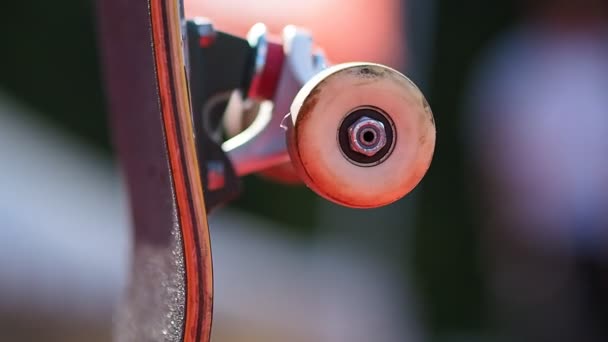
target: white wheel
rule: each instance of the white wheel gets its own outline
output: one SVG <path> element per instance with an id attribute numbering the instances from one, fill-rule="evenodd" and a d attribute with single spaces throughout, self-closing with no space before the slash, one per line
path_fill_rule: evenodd
<path id="1" fill-rule="evenodd" d="M 294 166 L 304 182 L 319 195 L 344 206 L 359 208 L 371 208 L 389 204 L 405 196 L 420 182 L 430 165 L 435 145 L 435 127 L 432 113 L 422 93 L 410 80 L 397 71 L 382 65 L 366 63 L 348 63 L 334 66 L 322 71 L 302 88 L 292 103 L 287 138 L 288 149 Z"/>

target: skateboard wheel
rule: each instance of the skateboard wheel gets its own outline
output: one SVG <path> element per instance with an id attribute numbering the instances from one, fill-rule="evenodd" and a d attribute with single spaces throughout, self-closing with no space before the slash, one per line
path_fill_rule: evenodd
<path id="1" fill-rule="evenodd" d="M 334 66 L 322 71 L 305 84 L 293 101 L 291 108 L 291 118 L 288 122 L 287 143 L 290 156 L 297 172 L 306 185 L 323 197 L 341 205 L 356 208 L 372 208 L 389 204 L 401 198 L 415 188 L 429 168 L 434 151 L 436 130 L 432 113 L 422 93 L 409 79 L 397 71 L 382 65 L 367 63 L 348 63 Z"/>
<path id="2" fill-rule="evenodd" d="M 295 170 L 291 163 L 286 163 L 268 169 L 259 173 L 260 176 L 271 181 L 287 185 L 298 185 L 302 184 L 302 180 Z"/>

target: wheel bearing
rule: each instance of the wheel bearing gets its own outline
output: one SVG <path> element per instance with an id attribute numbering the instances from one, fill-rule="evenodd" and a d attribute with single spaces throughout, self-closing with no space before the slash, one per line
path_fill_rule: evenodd
<path id="1" fill-rule="evenodd" d="M 367 167 L 378 165 L 388 158 L 394 148 L 396 139 L 394 123 L 386 113 L 379 108 L 372 106 L 365 106 L 355 108 L 345 116 L 338 130 L 337 136 L 341 151 L 348 161 L 358 166 Z M 369 139 L 365 139 L 366 128 L 373 129 L 374 138 Z"/>

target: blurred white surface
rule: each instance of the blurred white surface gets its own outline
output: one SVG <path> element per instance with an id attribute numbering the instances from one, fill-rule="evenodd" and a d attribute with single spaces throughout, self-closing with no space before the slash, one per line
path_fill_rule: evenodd
<path id="1" fill-rule="evenodd" d="M 0 313 L 35 313 L 68 320 L 107 321 L 124 285 L 129 265 L 130 235 L 127 202 L 120 178 L 111 161 L 100 157 L 99 153 L 30 116 L 27 110 L 0 96 L 0 259 Z M 380 262 L 338 245 L 280 235 L 270 222 L 224 208 L 211 219 L 215 272 L 216 300 L 215 341 L 252 341 L 263 336 L 269 341 L 285 338 L 322 341 L 418 341 L 418 331 L 407 318 L 406 298 L 400 276 Z"/>
<path id="2" fill-rule="evenodd" d="M 28 111 L 5 98 L 0 96 L 0 304 L 5 311 L 39 310 L 50 315 L 60 314 L 81 319 L 97 319 L 110 313 L 115 299 L 116 289 L 123 286 L 129 245 L 127 229 L 128 218 L 125 197 L 116 174 L 112 170 L 110 162 L 99 157 L 99 153 L 55 131 L 32 117 Z"/>

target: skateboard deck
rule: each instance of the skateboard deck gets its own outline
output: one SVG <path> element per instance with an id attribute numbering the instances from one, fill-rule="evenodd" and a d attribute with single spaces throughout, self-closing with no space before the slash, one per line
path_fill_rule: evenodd
<path id="1" fill-rule="evenodd" d="M 116 341 L 208 341 L 211 329 L 213 282 L 209 233 L 193 128 L 185 63 L 182 21 L 183 15 L 181 2 L 176 0 L 98 0 L 100 40 L 115 146 L 122 168 L 130 198 L 134 231 L 134 249 L 128 287 L 116 316 Z"/>

